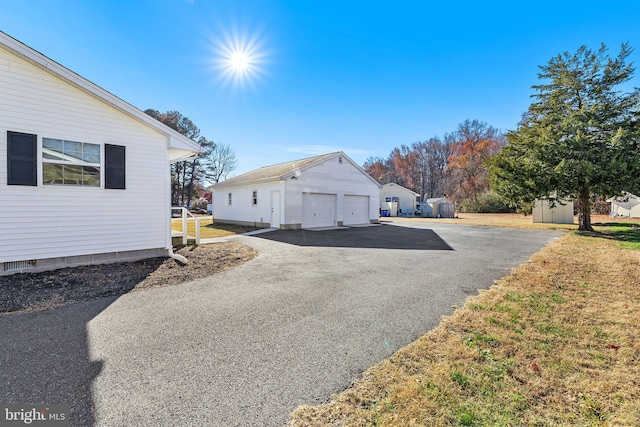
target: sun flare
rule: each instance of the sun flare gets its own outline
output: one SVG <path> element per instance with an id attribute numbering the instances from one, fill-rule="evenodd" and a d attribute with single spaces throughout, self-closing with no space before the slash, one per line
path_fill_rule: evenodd
<path id="1" fill-rule="evenodd" d="M 251 64 L 248 55 L 244 52 L 234 52 L 229 59 L 230 65 L 236 72 L 242 72 L 248 69 Z"/>
<path id="2" fill-rule="evenodd" d="M 226 34 L 215 43 L 213 61 L 221 79 L 227 83 L 231 83 L 235 86 L 243 86 L 246 84 L 252 85 L 255 80 L 264 75 L 263 64 L 264 66 L 266 54 L 263 49 L 262 43 L 259 39 L 258 34 L 254 35 L 236 30 Z"/>

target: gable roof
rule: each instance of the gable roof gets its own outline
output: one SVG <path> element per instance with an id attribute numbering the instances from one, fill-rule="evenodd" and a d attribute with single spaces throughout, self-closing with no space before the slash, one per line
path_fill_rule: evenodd
<path id="1" fill-rule="evenodd" d="M 388 183 L 383 185 L 383 186 L 388 188 L 393 187 L 411 193 L 415 196 L 420 196 L 420 194 L 413 191 L 407 188 L 395 183 Z"/>
<path id="2" fill-rule="evenodd" d="M 640 197 L 628 192 L 625 192 L 623 196 L 619 196 L 610 198 L 605 201 L 610 203 L 612 202 L 617 203 L 623 202 L 621 203 L 627 203 L 631 200 L 640 200 Z"/>
<path id="3" fill-rule="evenodd" d="M 433 197 L 435 198 L 430 198 L 425 201 L 429 204 L 437 203 L 438 202 L 445 201 L 451 203 L 451 202 L 452 201 L 445 197 Z"/>
<path id="4" fill-rule="evenodd" d="M 281 180 L 286 180 L 297 173 L 335 157 L 341 156 L 368 177 L 379 187 L 379 183 L 376 181 L 342 151 L 282 163 L 263 167 L 226 180 L 213 185 L 209 188 L 213 190 L 223 187 L 238 186 L 247 184 Z"/>
<path id="5" fill-rule="evenodd" d="M 142 111 L 100 87 L 35 50 L 5 33 L 0 30 L 0 48 L 1 48 L 40 69 L 89 95 L 132 118 L 166 136 L 168 140 L 168 148 L 170 152 L 170 162 L 184 160 L 201 151 L 200 146 L 195 142 L 146 114 Z"/>

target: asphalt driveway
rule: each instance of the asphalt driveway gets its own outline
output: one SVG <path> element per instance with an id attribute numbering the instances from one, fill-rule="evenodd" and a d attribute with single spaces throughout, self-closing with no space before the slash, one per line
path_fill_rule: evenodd
<path id="1" fill-rule="evenodd" d="M 441 316 L 449 313 L 469 295 L 489 286 L 562 232 L 433 224 L 406 224 L 316 232 L 304 231 L 276 232 L 237 239 L 260 252 L 257 258 L 235 269 L 189 283 L 69 306 L 54 310 L 0 318 L 0 403 L 62 403 L 72 406 L 72 425 L 135 426 L 183 426 L 283 425 L 296 405 L 320 403 L 348 386 L 361 372 L 437 325 Z"/>

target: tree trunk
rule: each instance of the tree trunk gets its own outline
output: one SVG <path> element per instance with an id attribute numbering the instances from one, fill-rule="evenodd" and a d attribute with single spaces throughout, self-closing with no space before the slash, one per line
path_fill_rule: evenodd
<path id="1" fill-rule="evenodd" d="M 593 231 L 590 215 L 591 213 L 591 207 L 590 194 L 588 188 L 584 188 L 581 192 L 578 199 L 578 214 L 579 226 L 578 230 L 585 231 Z"/>
<path id="2" fill-rule="evenodd" d="M 180 202 L 179 198 L 180 194 L 179 192 L 180 188 L 179 184 L 180 180 L 180 162 L 176 162 L 178 163 L 173 164 L 171 168 L 172 168 L 172 180 L 171 187 L 172 191 L 171 195 L 172 201 L 172 206 L 179 206 Z"/>
<path id="3" fill-rule="evenodd" d="M 186 161 L 180 163 L 182 163 L 182 176 L 180 194 L 180 206 L 184 206 L 185 202 L 186 172 L 187 166 Z"/>
<path id="4" fill-rule="evenodd" d="M 189 209 L 191 209 L 191 202 L 193 195 L 193 185 L 197 167 L 197 162 L 198 161 L 194 160 L 191 163 L 191 170 L 189 176 L 189 181 L 187 189 L 187 204 Z"/>

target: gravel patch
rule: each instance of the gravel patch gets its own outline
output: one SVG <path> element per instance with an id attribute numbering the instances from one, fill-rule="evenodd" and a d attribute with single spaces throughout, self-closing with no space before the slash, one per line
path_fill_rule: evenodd
<path id="1" fill-rule="evenodd" d="M 179 284 L 211 275 L 231 268 L 255 257 L 257 252 L 247 246 L 232 242 L 224 242 L 215 244 L 184 247 L 175 252 L 186 257 L 189 263 L 184 265 L 170 258 L 154 258 L 133 262 L 105 264 L 76 267 L 36 273 L 24 273 L 0 277 L 0 316 L 22 312 L 49 309 L 75 303 L 111 296 L 121 295 L 128 292 Z"/>

